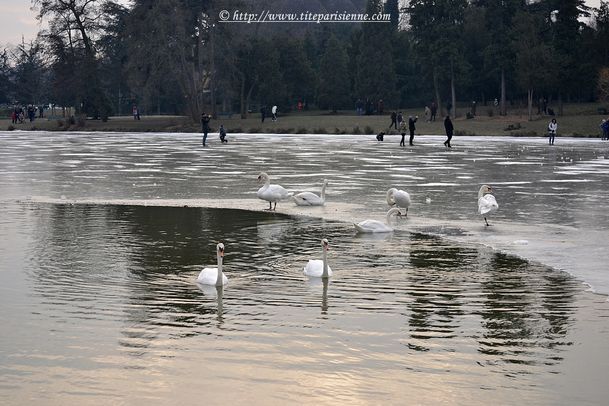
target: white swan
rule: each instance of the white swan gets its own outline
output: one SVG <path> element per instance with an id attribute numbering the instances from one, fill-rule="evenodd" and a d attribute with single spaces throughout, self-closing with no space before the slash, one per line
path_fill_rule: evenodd
<path id="1" fill-rule="evenodd" d="M 224 275 L 222 271 L 222 267 L 224 252 L 224 247 L 223 243 L 217 243 L 217 268 L 204 268 L 200 273 L 197 278 L 197 282 L 205 285 L 209 285 L 222 286 L 228 283 L 228 278 Z"/>
<path id="2" fill-rule="evenodd" d="M 321 196 L 317 196 L 317 195 L 311 192 L 305 192 L 299 193 L 293 196 L 294 202 L 295 200 L 296 205 L 301 206 L 323 206 L 325 203 L 325 191 L 328 183 L 328 179 L 324 179 L 322 188 L 321 189 Z"/>
<path id="3" fill-rule="evenodd" d="M 492 188 L 487 185 L 482 185 L 478 193 L 478 214 L 483 216 L 487 227 L 489 224 L 486 217 L 493 213 L 498 209 L 498 205 L 495 197 L 491 194 Z"/>
<path id="4" fill-rule="evenodd" d="M 309 260 L 303 270 L 304 275 L 311 277 L 322 278 L 328 278 L 332 276 L 332 271 L 330 267 L 327 263 L 327 252 L 329 249 L 329 245 L 328 240 L 324 238 L 321 242 L 323 252 L 322 256 L 322 260 Z"/>
<path id="5" fill-rule="evenodd" d="M 270 177 L 265 173 L 263 172 L 258 175 L 258 182 L 264 184 L 257 192 L 257 197 L 261 199 L 269 202 L 269 211 L 276 209 L 276 205 L 278 201 L 286 199 L 293 195 L 292 193 L 287 191 L 286 189 L 279 185 L 270 184 Z M 273 202 L 275 203 L 274 207 L 271 206 Z"/>
<path id="6" fill-rule="evenodd" d="M 405 191 L 394 188 L 390 188 L 387 192 L 387 197 L 386 195 L 387 202 L 390 207 L 405 208 L 406 212 L 405 216 L 407 216 L 409 207 L 411 203 L 411 199 L 409 194 Z M 398 215 L 398 216 L 402 216 L 401 210 Z"/>
<path id="7" fill-rule="evenodd" d="M 386 215 L 386 222 L 384 223 L 380 221 L 368 219 L 354 225 L 355 229 L 359 232 L 364 233 L 388 233 L 393 231 L 393 228 L 388 225 L 390 221 L 390 217 L 395 214 L 400 213 L 400 209 L 394 207 L 389 210 Z"/>

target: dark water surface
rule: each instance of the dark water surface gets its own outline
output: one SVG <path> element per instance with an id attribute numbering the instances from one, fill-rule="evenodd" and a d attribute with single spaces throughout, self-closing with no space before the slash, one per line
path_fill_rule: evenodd
<path id="1" fill-rule="evenodd" d="M 609 307 L 605 297 L 585 292 L 581 282 L 566 274 L 477 246 L 457 246 L 437 238 L 402 232 L 383 237 L 359 237 L 344 223 L 234 210 L 88 205 L 14 203 L 0 205 L 0 403 L 13 405 L 164 404 L 362 404 L 603 404 L 608 397 L 609 347 Z M 215 264 L 215 244 L 220 240 L 226 245 L 225 271 L 230 283 L 222 290 L 197 286 L 195 279 L 202 267 Z M 308 259 L 321 258 L 320 238 L 330 239 L 329 261 L 335 275 L 328 283 L 303 277 L 302 269 Z"/>

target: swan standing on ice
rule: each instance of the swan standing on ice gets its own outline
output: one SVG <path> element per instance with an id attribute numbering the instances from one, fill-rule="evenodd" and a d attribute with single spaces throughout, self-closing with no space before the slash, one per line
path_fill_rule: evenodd
<path id="1" fill-rule="evenodd" d="M 294 202 L 295 200 L 296 205 L 301 206 L 323 206 L 325 203 L 325 191 L 328 183 L 328 179 L 324 179 L 322 188 L 321 189 L 321 196 L 317 196 L 317 195 L 311 192 L 305 192 L 299 193 L 293 196 Z"/>
<path id="2" fill-rule="evenodd" d="M 332 271 L 330 267 L 327 263 L 327 252 L 329 249 L 329 245 L 328 240 L 324 238 L 321 241 L 323 251 L 322 256 L 322 260 L 309 260 L 307 264 L 303 270 L 304 275 L 311 277 L 324 278 L 328 278 L 332 276 Z"/>
<path id="3" fill-rule="evenodd" d="M 258 177 L 258 183 L 262 183 L 263 185 L 257 192 L 257 197 L 261 199 L 269 202 L 269 211 L 275 211 L 277 202 L 288 198 L 293 195 L 280 185 L 270 184 L 270 180 L 269 176 L 265 172 L 261 172 Z M 272 203 L 275 203 L 274 207 L 272 207 Z"/>
<path id="4" fill-rule="evenodd" d="M 390 207 L 405 208 L 406 212 L 405 216 L 407 216 L 409 207 L 411 203 L 411 199 L 409 194 L 405 191 L 394 188 L 390 188 L 387 192 L 387 197 L 386 195 L 387 202 Z M 398 216 L 402 216 L 401 210 L 398 214 Z"/>
<path id="5" fill-rule="evenodd" d="M 197 278 L 197 282 L 205 285 L 209 285 L 222 286 L 228 284 L 228 278 L 223 274 L 222 269 L 223 260 L 224 252 L 224 247 L 223 243 L 217 243 L 217 268 L 204 268 L 200 273 Z"/>
<path id="6" fill-rule="evenodd" d="M 483 216 L 487 227 L 489 224 L 486 217 L 493 213 L 498 209 L 498 205 L 495 197 L 491 194 L 492 188 L 487 185 L 483 185 L 480 189 L 478 195 L 478 214 Z"/>
<path id="7" fill-rule="evenodd" d="M 400 213 L 400 209 L 394 207 L 389 210 L 386 215 L 386 222 L 384 223 L 380 221 L 368 219 L 354 225 L 356 230 L 361 233 L 388 233 L 393 231 L 393 228 L 388 225 L 390 221 L 390 217 L 395 214 Z"/>

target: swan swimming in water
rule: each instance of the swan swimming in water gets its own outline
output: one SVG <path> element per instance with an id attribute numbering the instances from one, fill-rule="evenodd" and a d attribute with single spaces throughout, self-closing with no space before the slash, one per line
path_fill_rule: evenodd
<path id="1" fill-rule="evenodd" d="M 361 233 L 386 233 L 393 232 L 393 228 L 388 225 L 390 221 L 390 217 L 395 214 L 400 213 L 400 209 L 394 207 L 389 210 L 386 215 L 386 219 L 385 223 L 376 220 L 372 220 L 368 219 L 354 225 L 356 230 Z"/>
<path id="2" fill-rule="evenodd" d="M 257 192 L 257 197 L 261 199 L 269 202 L 269 207 L 268 211 L 273 211 L 276 209 L 276 205 L 278 201 L 286 199 L 293 195 L 280 185 L 270 184 L 270 180 L 269 176 L 265 172 L 261 172 L 257 178 L 258 182 L 264 184 Z M 274 207 L 272 207 L 272 203 L 275 203 Z"/>
<path id="3" fill-rule="evenodd" d="M 493 213 L 498 209 L 498 205 L 495 197 L 491 194 L 492 188 L 487 185 L 482 185 L 478 193 L 478 214 L 483 216 L 487 227 L 489 224 L 486 217 Z"/>
<path id="4" fill-rule="evenodd" d="M 321 196 L 317 196 L 317 195 L 311 192 L 305 192 L 299 193 L 293 196 L 294 202 L 295 200 L 296 205 L 301 206 L 323 206 L 325 203 L 325 191 L 328 183 L 328 179 L 324 179 L 322 188 L 321 189 Z"/>
<path id="5" fill-rule="evenodd" d="M 222 266 L 224 254 L 224 247 L 223 243 L 217 243 L 217 268 L 204 268 L 200 273 L 197 278 L 197 282 L 205 285 L 209 285 L 222 286 L 228 284 L 228 278 L 223 274 L 222 270 Z"/>
<path id="6" fill-rule="evenodd" d="M 409 207 L 411 203 L 411 199 L 409 194 L 405 191 L 394 188 L 390 188 L 387 192 L 387 197 L 386 195 L 387 202 L 390 207 L 405 208 L 406 212 L 405 216 L 407 216 Z M 397 215 L 402 216 L 401 210 Z"/>
<path id="7" fill-rule="evenodd" d="M 322 255 L 322 260 L 309 260 L 303 270 L 304 275 L 311 277 L 322 278 L 328 278 L 332 276 L 332 271 L 330 267 L 327 263 L 327 252 L 329 249 L 329 245 L 328 240 L 324 238 L 321 242 L 323 252 Z"/>

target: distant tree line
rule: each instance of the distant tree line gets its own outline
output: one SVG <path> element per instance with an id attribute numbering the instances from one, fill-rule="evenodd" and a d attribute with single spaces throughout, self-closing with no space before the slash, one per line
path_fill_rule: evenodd
<path id="1" fill-rule="evenodd" d="M 273 0 L 264 2 L 220 0 L 135 0 L 128 7 L 112 0 L 32 0 L 32 5 L 48 26 L 32 42 L 0 51 L 0 104 L 49 104 L 75 107 L 77 112 L 103 120 L 112 115 L 129 113 L 135 103 L 144 114 L 186 114 L 197 120 L 202 110 L 217 114 L 237 111 L 244 117 L 265 105 L 279 105 L 283 112 L 298 105 L 334 111 L 355 108 L 356 100 L 369 100 L 375 108 L 381 99 L 386 109 L 421 107 L 433 101 L 440 107 L 475 100 L 482 105 L 497 98 L 499 114 L 505 114 L 511 102 L 528 106 L 531 116 L 534 104 L 541 98 L 551 101 L 562 114 L 562 102 L 609 100 L 609 2 L 602 2 L 598 9 L 589 9 L 582 0 L 412 0 L 405 5 L 395 0 L 312 1 L 308 11 L 387 13 L 392 17 L 388 23 L 318 24 L 229 24 L 218 21 L 219 10 L 274 10 L 293 11 L 290 0 Z"/>

